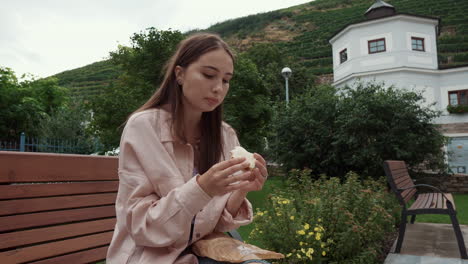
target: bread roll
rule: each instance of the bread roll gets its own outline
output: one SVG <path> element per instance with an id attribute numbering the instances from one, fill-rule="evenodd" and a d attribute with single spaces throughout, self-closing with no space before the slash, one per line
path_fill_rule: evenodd
<path id="1" fill-rule="evenodd" d="M 231 158 L 236 158 L 245 157 L 247 162 L 249 162 L 249 167 L 251 170 L 255 168 L 255 163 L 256 159 L 255 159 L 253 154 L 249 152 L 242 147 L 241 146 L 237 146 L 232 150 L 230 151 L 231 155 Z"/>

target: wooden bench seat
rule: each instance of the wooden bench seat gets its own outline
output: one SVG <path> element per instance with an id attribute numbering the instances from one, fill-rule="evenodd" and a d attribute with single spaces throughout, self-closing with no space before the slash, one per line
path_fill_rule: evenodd
<path id="1" fill-rule="evenodd" d="M 409 211 L 414 210 L 423 210 L 427 208 L 430 209 L 438 209 L 447 210 L 447 200 L 450 201 L 453 206 L 453 209 L 456 210 L 455 205 L 452 194 L 448 193 L 421 193 L 423 194 L 419 194 L 414 202 L 408 209 Z"/>
<path id="2" fill-rule="evenodd" d="M 384 162 L 384 167 L 388 182 L 402 207 L 401 220 L 398 239 L 396 244 L 395 253 L 400 253 L 404 238 L 407 221 L 407 217 L 411 215 L 411 225 L 415 220 L 417 214 L 446 214 L 450 216 L 453 228 L 456 236 L 461 258 L 468 259 L 464 241 L 456 215 L 455 205 L 452 194 L 442 192 L 434 186 L 423 184 L 414 184 L 408 173 L 407 167 L 404 161 L 396 161 L 388 160 Z M 421 188 L 428 188 L 435 192 L 427 193 L 422 193 L 417 190 Z M 410 202 L 414 200 L 412 204 Z"/>
<path id="3" fill-rule="evenodd" d="M 111 241 L 116 221 L 115 203 L 118 187 L 118 157 L 113 157 L 39 153 L 11 152 L 0 151 L 0 264 L 26 263 L 73 264 L 92 263 L 105 260 L 108 247 Z M 236 239 L 242 240 L 238 232 L 234 230 L 228 233 Z"/>
<path id="4" fill-rule="evenodd" d="M 117 173 L 118 159 L 113 157 L 14 152 L 0 152 L 0 263 L 86 263 L 104 260 L 111 240 L 115 224 L 115 203 L 118 186 L 118 177 Z"/>

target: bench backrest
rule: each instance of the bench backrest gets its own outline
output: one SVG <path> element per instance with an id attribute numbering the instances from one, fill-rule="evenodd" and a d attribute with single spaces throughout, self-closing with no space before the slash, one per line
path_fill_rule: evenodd
<path id="1" fill-rule="evenodd" d="M 111 240 L 115 222 L 115 203 L 118 186 L 118 157 L 113 157 L 55 154 L 12 152 L 0 151 L 0 264 L 25 262 L 40 263 L 86 263 L 104 260 Z"/>
<path id="2" fill-rule="evenodd" d="M 384 168 L 387 178 L 392 190 L 396 195 L 401 205 L 404 206 L 412 199 L 416 192 L 416 188 L 409 189 L 404 191 L 400 191 L 398 190 L 414 186 L 414 184 L 408 173 L 407 167 L 404 161 L 386 160 L 388 161 L 384 161 Z"/>

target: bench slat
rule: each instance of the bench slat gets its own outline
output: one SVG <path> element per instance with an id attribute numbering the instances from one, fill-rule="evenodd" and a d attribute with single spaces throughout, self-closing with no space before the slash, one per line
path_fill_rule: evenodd
<path id="1" fill-rule="evenodd" d="M 108 246 L 104 246 L 106 247 L 101 247 L 93 249 L 61 256 L 47 259 L 35 262 L 31 262 L 30 264 L 55 264 L 59 263 L 74 264 L 90 263 L 105 260 L 108 248 Z"/>
<path id="2" fill-rule="evenodd" d="M 396 161 L 388 160 L 386 161 L 389 166 L 389 167 L 391 170 L 402 169 L 404 168 L 405 169 L 407 168 L 405 162 L 403 161 Z"/>
<path id="3" fill-rule="evenodd" d="M 75 208 L 115 204 L 117 193 L 104 193 L 102 194 L 79 195 L 42 198 L 25 199 L 15 200 L 0 201 L 0 216 L 17 214 L 26 213 L 46 211 L 62 209 Z"/>
<path id="4" fill-rule="evenodd" d="M 419 194 L 418 197 L 415 202 L 411 205 L 410 209 L 416 209 L 421 207 L 421 205 L 424 201 L 424 194 Z"/>
<path id="5" fill-rule="evenodd" d="M 443 208 L 445 203 L 445 199 L 446 200 L 442 195 L 440 195 L 438 200 L 437 201 L 437 208 Z"/>
<path id="6" fill-rule="evenodd" d="M 408 189 L 406 190 L 401 193 L 402 195 L 403 201 L 404 199 L 405 203 L 407 203 L 411 200 L 416 192 L 416 190 L 414 189 Z"/>
<path id="7" fill-rule="evenodd" d="M 14 152 L 0 151 L 0 183 L 27 182 L 55 182 L 78 181 L 87 181 L 99 179 L 102 180 L 118 180 L 118 175 L 117 171 L 118 165 L 118 157 L 95 156 L 62 154 L 39 153 L 19 152 Z"/>
<path id="8" fill-rule="evenodd" d="M 406 175 L 398 178 L 394 178 L 395 184 L 397 184 L 397 185 L 401 183 L 412 179 L 410 177 L 406 172 Z"/>
<path id="9" fill-rule="evenodd" d="M 97 234 L 71 239 L 38 245 L 2 252 L 0 252 L 0 258 L 3 263 L 19 263 L 33 261 L 81 250 L 106 245 L 108 245 L 112 238 L 113 231 Z"/>
<path id="10" fill-rule="evenodd" d="M 455 210 L 456 210 L 456 206 L 455 205 L 454 199 L 451 193 L 444 193 L 444 194 L 452 204 L 452 205 L 454 209 Z M 446 209 L 447 209 L 447 206 L 445 201 L 444 200 L 443 208 Z"/>
<path id="11" fill-rule="evenodd" d="M 396 170 L 391 170 L 393 178 L 396 179 L 398 179 L 402 177 L 409 177 L 409 176 L 408 172 L 406 168 L 402 169 Z"/>
<path id="12" fill-rule="evenodd" d="M 97 220 L 63 225 L 22 231 L 12 232 L 0 234 L 0 249 L 11 248 L 18 246 L 26 245 L 48 241 L 59 239 L 63 239 L 71 237 L 113 230 L 115 226 L 116 220 L 114 217 L 109 219 Z"/>
<path id="13" fill-rule="evenodd" d="M 407 179 L 396 184 L 397 188 L 402 189 L 409 187 L 415 186 L 414 185 L 414 184 L 412 180 L 408 177 Z"/>
<path id="14" fill-rule="evenodd" d="M 428 193 L 427 196 L 427 198 L 425 202 L 424 208 L 430 208 L 431 204 L 433 203 L 434 197 L 434 193 Z"/>
<path id="15" fill-rule="evenodd" d="M 118 181 L 103 181 L 101 182 L 87 182 L 83 183 L 79 182 L 61 183 L 39 184 L 4 185 L 0 185 L 0 200 L 4 199 L 27 198 L 43 197 L 63 195 L 84 194 L 96 193 L 111 192 L 116 192 L 118 189 Z"/>
<path id="16" fill-rule="evenodd" d="M 0 217 L 0 232 L 10 231 L 18 229 L 37 227 L 56 224 L 67 223 L 76 221 L 89 220 L 110 217 L 115 217 L 115 206 L 103 206 L 87 208 L 66 210 L 36 213 Z"/>

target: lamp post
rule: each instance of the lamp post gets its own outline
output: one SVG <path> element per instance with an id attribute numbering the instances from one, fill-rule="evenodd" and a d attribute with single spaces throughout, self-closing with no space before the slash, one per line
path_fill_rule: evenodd
<path id="1" fill-rule="evenodd" d="M 286 98 L 286 105 L 288 105 L 289 101 L 289 93 L 288 84 L 288 80 L 292 73 L 291 69 L 288 67 L 286 67 L 282 69 L 281 73 L 285 79 Z"/>

